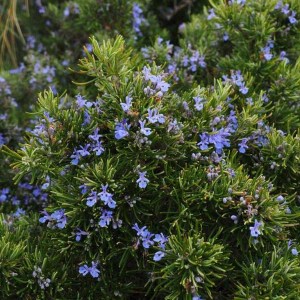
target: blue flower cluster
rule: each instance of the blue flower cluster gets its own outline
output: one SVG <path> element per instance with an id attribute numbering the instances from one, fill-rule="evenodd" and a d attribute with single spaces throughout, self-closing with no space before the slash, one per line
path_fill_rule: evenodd
<path id="1" fill-rule="evenodd" d="M 166 75 L 164 74 L 153 75 L 151 72 L 151 69 L 145 66 L 144 67 L 142 71 L 142 72 L 145 82 L 151 83 L 144 89 L 144 91 L 147 96 L 151 96 L 155 95 L 157 97 L 161 98 L 164 94 L 166 92 L 169 90 L 170 84 L 163 80 L 164 79 Z"/>
<path id="2" fill-rule="evenodd" d="M 138 224 L 136 222 L 132 228 L 137 232 L 138 240 L 136 246 L 137 248 L 141 242 L 144 248 L 144 249 L 148 249 L 156 243 L 157 243 L 157 247 L 161 249 L 161 250 L 156 252 L 153 257 L 154 261 L 160 261 L 165 255 L 165 251 L 166 243 L 168 242 L 168 238 L 162 233 L 158 234 L 153 234 L 149 232 L 146 226 L 139 228 Z"/>
<path id="3" fill-rule="evenodd" d="M 72 165 L 78 165 L 80 158 L 89 156 L 91 153 L 90 151 L 95 152 L 96 156 L 100 156 L 105 150 L 100 139 L 103 136 L 99 134 L 99 130 L 100 129 L 96 128 L 93 133 L 94 134 L 89 135 L 90 143 L 83 145 L 85 146 L 80 146 L 80 148 L 74 150 L 72 156 L 71 154 L 72 162 L 71 160 Z"/>
<path id="4" fill-rule="evenodd" d="M 200 134 L 200 142 L 197 144 L 201 150 L 206 150 L 209 148 L 209 144 L 213 144 L 215 146 L 215 150 L 217 154 L 221 154 L 223 150 L 224 147 L 230 147 L 230 142 L 228 138 L 230 135 L 230 133 L 227 128 L 222 128 L 222 129 L 213 134 L 209 134 L 206 132 Z"/>
<path id="5" fill-rule="evenodd" d="M 276 10 L 280 10 L 284 15 L 288 16 L 289 21 L 291 24 L 295 24 L 299 22 L 298 21 L 295 17 L 296 16 L 296 12 L 292 10 L 290 10 L 289 5 L 290 4 L 286 4 L 284 5 L 282 0 L 278 1 L 274 8 Z"/>
<path id="6" fill-rule="evenodd" d="M 98 200 L 99 197 L 101 201 L 110 208 L 114 209 L 116 206 L 116 201 L 113 200 L 113 194 L 108 192 L 107 190 L 108 188 L 108 184 L 104 185 L 102 185 L 102 190 L 99 194 L 95 191 L 91 191 L 88 197 L 87 198 L 87 203 L 86 201 L 87 206 L 92 207 L 95 205 Z"/>
<path id="7" fill-rule="evenodd" d="M 60 209 L 55 211 L 50 215 L 46 210 L 44 210 L 41 212 L 45 215 L 39 219 L 40 223 L 44 223 L 48 222 L 47 225 L 47 227 L 52 228 L 57 228 L 62 229 L 66 226 L 67 220 L 67 218 L 64 212 L 65 212 L 64 209 Z"/>
<path id="8" fill-rule="evenodd" d="M 247 94 L 249 90 L 246 86 L 244 80 L 243 75 L 242 75 L 240 70 L 236 70 L 238 71 L 232 71 L 231 76 L 223 75 L 222 77 L 225 83 L 229 83 L 238 87 L 240 92 L 245 95 L 246 94 Z"/>
<path id="9" fill-rule="evenodd" d="M 103 204 L 107 206 L 108 208 L 113 209 L 117 206 L 116 202 L 113 198 L 113 194 L 109 192 L 108 191 L 108 184 L 104 185 L 102 185 L 102 191 L 98 193 L 96 190 L 89 191 L 89 189 L 86 185 L 82 185 L 80 186 L 81 192 L 84 196 L 84 194 L 88 194 L 86 200 L 87 200 L 86 205 L 89 207 L 93 207 L 98 201 L 99 200 L 103 202 Z M 122 220 L 113 218 L 113 211 L 102 207 L 100 207 L 101 216 L 100 217 L 99 223 L 98 223 L 100 227 L 107 227 L 112 221 L 113 229 L 116 229 L 122 225 Z M 76 236 L 87 235 L 82 233 L 82 232 L 84 232 L 80 230 L 76 234 Z M 81 239 L 78 236 L 79 240 Z"/>
<path id="10" fill-rule="evenodd" d="M 65 8 L 63 13 L 66 18 L 71 16 L 72 15 L 79 15 L 80 13 L 80 9 L 78 4 L 77 3 L 73 3 L 71 2 L 70 4 L 69 2 Z"/>
<path id="11" fill-rule="evenodd" d="M 184 69 L 184 76 L 188 79 L 189 74 L 195 74 L 200 69 L 204 69 L 208 66 L 205 61 L 205 56 L 197 50 L 192 49 L 190 45 L 185 49 L 178 47 L 174 47 L 168 40 L 163 44 L 163 39 L 159 37 L 155 48 L 146 47 L 142 48 L 142 53 L 144 57 L 147 61 L 152 62 L 154 57 L 156 57 L 158 53 L 162 52 L 166 52 L 166 56 L 165 58 L 167 63 L 166 69 L 166 73 L 172 76 L 175 81 L 179 81 L 178 73 Z"/>
<path id="12" fill-rule="evenodd" d="M 143 35 L 141 30 L 141 26 L 144 25 L 148 25 L 148 23 L 143 14 L 143 11 L 138 3 L 133 3 L 132 13 L 133 21 L 133 25 L 132 23 L 133 29 L 136 35 L 135 38 L 140 37 Z"/>
<path id="13" fill-rule="evenodd" d="M 263 48 L 261 48 L 261 50 L 263 54 L 264 59 L 267 61 L 271 60 L 273 56 L 272 52 L 271 54 L 271 49 L 275 48 L 274 47 L 274 42 L 271 40 L 270 39 L 267 43 L 267 45 Z"/>

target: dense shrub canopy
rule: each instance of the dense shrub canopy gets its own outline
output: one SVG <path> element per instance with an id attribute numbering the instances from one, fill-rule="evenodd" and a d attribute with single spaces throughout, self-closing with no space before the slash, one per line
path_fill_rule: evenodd
<path id="1" fill-rule="evenodd" d="M 72 2 L 35 1 L 36 17 L 31 24 L 24 14 L 24 26 L 36 34 L 28 35 L 23 64 L 0 77 L 0 90 L 4 111 L 0 117 L 2 153 L 1 204 L 1 294 L 3 298 L 42 299 L 246 299 L 297 299 L 300 291 L 299 242 L 299 176 L 300 150 L 299 127 L 299 26 L 297 18 L 300 8 L 298 1 L 213 1 L 207 6 L 181 1 L 173 6 L 167 0 L 155 7 L 156 2 L 106 1 L 79 1 Z M 51 35 L 44 35 L 45 27 L 32 26 L 36 22 L 46 22 Z M 21 108 L 32 110 L 29 117 L 20 113 Z M 39 92 L 37 105 L 31 98 Z M 193 6 L 194 14 L 188 13 Z M 16 185 L 12 186 L 12 176 Z"/>

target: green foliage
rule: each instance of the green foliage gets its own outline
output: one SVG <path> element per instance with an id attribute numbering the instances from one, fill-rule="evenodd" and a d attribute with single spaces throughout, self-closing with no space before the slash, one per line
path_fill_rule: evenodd
<path id="1" fill-rule="evenodd" d="M 20 97 L 31 97 L 40 89 L 37 103 L 28 119 L 23 119 L 31 128 L 16 150 L 16 142 L 12 139 L 2 147 L 3 167 L 11 160 L 15 183 L 27 191 L 15 197 L 0 189 L 1 211 L 6 212 L 1 217 L 1 292 L 3 298 L 43 299 L 209 299 L 297 299 L 299 292 L 299 164 L 300 158 L 299 129 L 299 22 L 290 21 L 289 16 L 275 7 L 276 1 L 248 1 L 244 4 L 225 1 L 212 1 L 213 12 L 201 2 L 194 4 L 195 10 L 190 22 L 180 26 L 178 37 L 168 21 L 178 15 L 178 24 L 189 19 L 190 1 L 153 3 L 140 1 L 137 8 L 132 1 L 103 1 L 99 8 L 98 1 L 80 1 L 74 2 L 48 1 L 45 10 L 34 22 L 50 20 L 50 26 L 61 28 L 61 33 L 48 38 L 36 29 L 31 28 L 45 45 L 45 52 L 30 48 L 25 59 L 27 70 L 18 77 L 22 79 Z M 18 110 L 10 106 L 12 98 L 3 79 L 4 109 L 11 115 L 0 121 L 6 139 L 11 134 L 10 125 L 18 120 Z M 292 12 L 300 15 L 300 4 L 296 0 L 284 2 Z M 30 203 L 28 196 L 31 192 L 37 198 L 47 192 L 47 201 Z M 28 209 L 26 217 L 13 210 L 20 195 L 20 206 Z M 14 75 L 6 73 L 4 77 L 18 93 Z M 140 28 L 132 27 L 132 8 L 137 12 Z M 62 59 L 69 59 L 72 73 L 67 75 Z M 160 32 L 156 16 L 167 30 Z M 178 41 L 178 46 L 165 39 L 169 36 Z M 67 51 L 74 41 L 74 52 Z M 77 67 L 72 63 L 81 56 Z M 34 83 L 36 87 L 28 86 L 26 82 Z M 89 34 L 95 35 L 88 41 Z"/>
<path id="2" fill-rule="evenodd" d="M 210 297 L 212 297 L 211 291 L 219 282 L 226 277 L 226 272 L 230 271 L 230 265 L 226 262 L 229 258 L 228 253 L 224 253 L 224 246 L 216 243 L 213 239 L 205 241 L 199 233 L 188 237 L 178 230 L 177 235 L 173 235 L 169 237 L 169 241 L 166 250 L 166 255 L 163 262 L 164 266 L 157 273 L 154 273 L 152 281 L 158 281 L 159 283 L 155 288 L 159 294 L 165 291 L 166 299 L 191 299 L 191 295 L 206 293 Z"/>

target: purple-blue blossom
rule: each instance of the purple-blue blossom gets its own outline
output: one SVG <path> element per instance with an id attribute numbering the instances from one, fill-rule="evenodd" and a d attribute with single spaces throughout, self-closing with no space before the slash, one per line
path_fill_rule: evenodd
<path id="1" fill-rule="evenodd" d="M 140 28 L 143 24 L 146 25 L 147 25 L 147 21 L 144 17 L 143 12 L 141 8 L 137 3 L 133 3 L 132 13 L 133 19 L 133 29 L 137 36 L 142 36 L 142 33 Z"/>
<path id="2" fill-rule="evenodd" d="M 262 222 L 260 222 L 256 220 L 255 219 L 255 223 L 254 226 L 250 227 L 249 230 L 250 228 L 250 233 L 252 237 L 258 237 L 261 233 L 260 227 L 263 225 Z"/>
<path id="3" fill-rule="evenodd" d="M 75 234 L 75 240 L 78 242 L 81 240 L 82 236 L 87 236 L 88 234 L 88 233 L 78 228 L 77 229 L 77 230 Z"/>
<path id="4" fill-rule="evenodd" d="M 148 117 L 146 117 L 150 123 L 157 123 L 157 122 L 161 124 L 163 124 L 165 122 L 165 118 L 163 114 L 160 114 L 156 108 L 154 109 L 150 109 L 149 107 L 148 112 Z"/>
<path id="5" fill-rule="evenodd" d="M 47 227 L 54 228 L 56 227 L 61 229 L 65 227 L 67 222 L 67 217 L 65 216 L 64 209 L 55 210 L 50 216 L 46 210 L 44 210 L 41 212 L 45 215 L 39 219 L 40 223 L 43 223 L 48 222 L 47 225 Z"/>
<path id="6" fill-rule="evenodd" d="M 78 4 L 76 3 L 70 3 L 65 7 L 64 12 L 63 11 L 65 17 L 69 17 L 70 15 L 71 14 L 76 15 L 80 14 L 80 9 Z"/>
<path id="7" fill-rule="evenodd" d="M 239 152 L 241 153 L 245 153 L 247 151 L 245 150 L 249 148 L 247 145 L 248 140 L 249 142 L 249 138 L 243 138 L 241 142 L 238 144 L 239 148 Z"/>
<path id="8" fill-rule="evenodd" d="M 115 128 L 115 138 L 118 140 L 123 138 L 129 135 L 129 130 L 131 126 L 130 124 L 127 124 L 127 120 L 125 119 L 121 122 L 116 123 Z"/>
<path id="9" fill-rule="evenodd" d="M 86 205 L 90 207 L 93 207 L 96 203 L 98 199 L 97 196 L 97 192 L 95 191 L 91 191 L 89 195 L 86 200 L 87 200 Z"/>
<path id="10" fill-rule="evenodd" d="M 83 264 L 85 265 L 79 267 L 79 273 L 85 276 L 88 274 L 89 274 L 94 278 L 98 278 L 100 274 L 100 270 L 98 269 L 97 268 L 98 263 L 93 261 L 92 262 L 92 266 L 90 267 L 89 268 L 87 264 Z"/>
<path id="11" fill-rule="evenodd" d="M 148 136 L 152 133 L 151 128 L 145 127 L 145 125 L 146 121 L 139 120 L 139 122 L 141 129 L 140 127 L 140 132 L 146 136 Z"/>
<path id="12" fill-rule="evenodd" d="M 102 185 L 102 191 L 97 195 L 99 196 L 101 201 L 103 201 L 105 205 L 106 205 L 110 208 L 115 208 L 116 206 L 116 201 L 113 200 L 113 194 L 112 194 L 107 191 L 108 187 L 108 184 L 104 185 Z"/>
<path id="13" fill-rule="evenodd" d="M 86 100 L 83 95 L 78 94 L 76 97 L 76 103 L 79 109 L 80 108 L 90 108 L 93 104 L 93 103 Z"/>
<path id="14" fill-rule="evenodd" d="M 80 152 L 77 150 L 75 148 L 71 156 L 72 159 L 71 162 L 72 165 L 78 165 L 79 161 L 81 156 L 80 157 Z"/>
<path id="15" fill-rule="evenodd" d="M 170 86 L 170 84 L 163 80 L 164 76 L 164 74 L 153 75 L 151 72 L 151 69 L 145 66 L 143 67 L 142 73 L 145 81 L 149 81 L 151 82 L 151 86 L 147 86 L 144 90 L 145 94 L 149 96 L 155 95 L 158 97 L 162 97 L 164 93 L 168 91 Z"/>
<path id="16" fill-rule="evenodd" d="M 290 12 L 289 8 L 289 4 L 284 4 L 286 5 L 282 6 L 281 11 L 283 14 L 288 15 Z"/>
<path id="17" fill-rule="evenodd" d="M 96 128 L 93 133 L 94 134 L 89 135 L 89 139 L 92 141 L 91 146 L 91 150 L 96 153 L 97 156 L 100 156 L 105 150 L 103 146 L 102 145 L 102 141 L 99 139 L 103 136 L 99 134 L 99 130 L 100 129 Z"/>
<path id="18" fill-rule="evenodd" d="M 228 75 L 223 75 L 222 78 L 225 83 L 230 83 L 236 85 L 238 88 L 239 86 L 239 90 L 243 95 L 247 94 L 249 89 L 246 87 L 243 76 L 242 75 L 240 70 L 236 70 L 238 71 L 232 71 L 231 73 L 231 77 L 226 76 Z"/>
<path id="19" fill-rule="evenodd" d="M 82 124 L 82 126 L 84 126 L 89 125 L 91 121 L 91 117 L 88 111 L 86 110 L 84 110 L 84 120 Z"/>
<path id="20" fill-rule="evenodd" d="M 192 54 L 188 61 L 190 65 L 189 68 L 190 71 L 195 72 L 197 71 L 199 65 L 202 68 L 206 68 L 206 66 L 205 57 L 198 52 L 199 51 L 192 51 Z M 186 65 L 186 62 L 185 63 Z"/>
<path id="21" fill-rule="evenodd" d="M 153 234 L 149 232 L 147 232 L 147 235 L 142 238 L 142 244 L 145 249 L 149 249 L 150 247 L 150 246 L 154 245 L 154 241 L 152 239 L 154 235 L 155 234 Z"/>
<path id="22" fill-rule="evenodd" d="M 137 236 L 142 237 L 143 237 L 147 236 L 148 232 L 147 228 L 148 227 L 144 226 L 141 228 L 140 229 L 138 225 L 136 222 L 132 228 L 133 229 L 137 232 Z"/>
<path id="23" fill-rule="evenodd" d="M 126 96 L 125 101 L 125 102 L 124 104 L 122 101 L 121 106 L 124 112 L 128 112 L 130 110 L 132 103 L 132 96 L 131 98 L 128 94 L 128 96 Z"/>
<path id="24" fill-rule="evenodd" d="M 193 98 L 195 102 L 194 106 L 197 111 L 201 111 L 202 110 L 204 105 L 203 103 L 204 99 L 202 97 L 196 96 L 197 97 L 193 97 Z"/>
<path id="25" fill-rule="evenodd" d="M 155 239 L 154 237 L 153 241 L 158 243 L 158 247 L 162 249 L 165 249 L 165 245 L 168 241 L 168 237 L 167 237 L 162 233 L 158 234 L 155 234 Z"/>
<path id="26" fill-rule="evenodd" d="M 270 39 L 267 43 L 267 45 L 263 48 L 260 49 L 262 50 L 264 57 L 264 59 L 267 61 L 271 60 L 273 58 L 273 54 L 271 53 L 271 49 L 274 48 L 274 42 L 271 40 Z"/>
<path id="27" fill-rule="evenodd" d="M 151 240 L 154 235 L 148 231 L 147 227 L 145 226 L 141 228 L 140 229 L 136 222 L 132 228 L 137 232 L 137 235 L 140 239 L 142 241 L 143 247 L 147 249 L 151 247 L 150 246 L 154 244 L 154 242 L 155 241 Z"/>
<path id="28" fill-rule="evenodd" d="M 214 10 L 215 9 L 209 9 L 208 11 L 209 13 L 207 17 L 207 20 L 210 20 L 216 17 Z"/>
<path id="29" fill-rule="evenodd" d="M 199 146 L 201 150 L 207 150 L 209 145 L 209 144 L 213 144 L 215 146 L 215 150 L 217 154 L 221 154 L 224 147 L 230 147 L 230 142 L 228 138 L 230 135 L 230 133 L 227 128 L 221 128 L 220 130 L 212 134 L 208 134 L 207 132 L 200 134 L 200 141 L 197 145 Z"/>
<path id="30" fill-rule="evenodd" d="M 145 172 L 138 172 L 139 176 L 139 177 L 136 182 L 138 183 L 139 187 L 143 189 L 147 187 L 146 186 L 148 185 L 149 182 L 149 179 L 146 178 L 146 175 L 147 171 L 143 171 Z"/>
<path id="31" fill-rule="evenodd" d="M 155 261 L 159 261 L 165 256 L 165 252 L 161 251 L 157 251 L 154 255 L 153 260 Z"/>
<path id="32" fill-rule="evenodd" d="M 26 214 L 25 210 L 21 208 L 17 208 L 17 209 L 13 214 L 13 216 L 18 218 L 19 217 Z"/>
<path id="33" fill-rule="evenodd" d="M 229 35 L 226 31 L 223 35 L 223 41 L 225 41 L 225 42 L 229 40 Z"/>
<path id="34" fill-rule="evenodd" d="M 287 55 L 286 51 L 281 51 L 279 57 L 279 59 L 286 62 L 287 64 L 289 61 L 290 60 L 286 57 Z"/>
<path id="35" fill-rule="evenodd" d="M 291 11 L 291 14 L 288 18 L 290 23 L 292 24 L 296 24 L 298 22 L 296 18 L 295 19 L 296 13 L 295 11 Z"/>
<path id="36" fill-rule="evenodd" d="M 101 214 L 99 223 L 100 227 L 107 227 L 110 223 L 111 222 L 113 217 L 112 216 L 113 212 L 109 210 L 104 209 L 100 210 L 102 211 L 102 216 Z"/>
<path id="37" fill-rule="evenodd" d="M 291 251 L 291 253 L 295 256 L 299 255 L 298 254 L 298 252 L 296 248 L 292 248 Z"/>
<path id="38" fill-rule="evenodd" d="M 0 146 L 4 145 L 6 143 L 6 139 L 2 133 L 0 133 Z"/>
<path id="39" fill-rule="evenodd" d="M 90 155 L 90 152 L 87 150 L 90 148 L 90 144 L 87 144 L 83 146 L 80 146 L 80 150 L 79 148 L 78 152 L 80 155 L 80 156 L 84 157 Z"/>

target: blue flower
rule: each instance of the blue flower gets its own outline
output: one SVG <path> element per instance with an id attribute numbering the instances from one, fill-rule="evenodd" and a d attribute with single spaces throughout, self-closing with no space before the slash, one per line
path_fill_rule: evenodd
<path id="1" fill-rule="evenodd" d="M 48 222 L 47 226 L 51 228 L 52 228 L 56 227 L 61 229 L 65 227 L 67 222 L 67 219 L 64 213 L 64 209 L 60 209 L 55 211 L 50 215 L 46 212 L 48 211 L 43 210 L 42 213 L 45 215 L 38 220 L 42 223 Z"/>
<path id="2" fill-rule="evenodd" d="M 87 236 L 88 234 L 87 232 L 83 231 L 82 230 L 78 228 L 76 233 L 74 234 L 76 235 L 75 239 L 78 243 L 80 241 L 82 236 Z"/>
<path id="3" fill-rule="evenodd" d="M 112 220 L 112 216 L 113 212 L 105 209 L 102 209 L 102 215 L 101 215 L 99 223 L 100 227 L 107 227 L 110 223 Z"/>
<path id="4" fill-rule="evenodd" d="M 76 151 L 83 157 L 90 155 L 90 152 L 87 150 L 90 148 L 90 144 L 86 144 L 85 146 L 80 146 L 81 150 Z"/>
<path id="5" fill-rule="evenodd" d="M 147 171 L 143 172 L 137 172 L 139 173 L 139 177 L 136 182 L 140 185 L 138 186 L 143 189 L 146 188 L 146 187 L 149 182 L 149 181 L 145 176 L 147 172 Z"/>
<path id="6" fill-rule="evenodd" d="M 56 226 L 61 229 L 65 227 L 67 220 L 67 219 L 64 213 L 64 209 L 59 209 L 61 210 L 58 210 L 52 213 L 51 216 L 55 221 L 56 219 Z"/>
<path id="7" fill-rule="evenodd" d="M 149 232 L 148 231 L 146 236 L 142 238 L 142 244 L 145 249 L 149 249 L 151 245 L 152 246 L 154 243 L 154 241 L 150 239 L 155 235 Z"/>
<path id="8" fill-rule="evenodd" d="M 3 202 L 7 200 L 9 195 L 10 189 L 8 188 L 3 188 L 1 191 L 0 198 L 0 202 Z"/>
<path id="9" fill-rule="evenodd" d="M 298 255 L 298 252 L 296 248 L 292 248 L 294 249 L 291 249 L 292 254 L 296 256 Z"/>
<path id="10" fill-rule="evenodd" d="M 296 13 L 297 12 L 292 11 L 290 16 L 288 18 L 291 24 L 296 24 L 298 22 L 296 18 L 295 19 Z"/>
<path id="11" fill-rule="evenodd" d="M 97 192 L 95 191 L 91 191 L 88 197 L 87 196 L 87 200 L 86 205 L 90 207 L 93 207 L 97 201 Z"/>
<path id="12" fill-rule="evenodd" d="M 270 40 L 266 43 L 268 44 L 263 48 L 261 49 L 263 53 L 265 60 L 268 61 L 272 59 L 273 55 L 271 52 L 271 50 L 274 46 L 274 42 Z"/>
<path id="13" fill-rule="evenodd" d="M 204 132 L 206 133 L 203 133 L 199 135 L 200 137 L 200 142 L 198 143 L 197 144 L 201 150 L 207 150 L 209 145 L 209 137 L 208 133 Z"/>
<path id="14" fill-rule="evenodd" d="M 165 255 L 165 253 L 161 251 L 159 251 L 155 253 L 153 259 L 155 261 L 160 261 Z"/>
<path id="15" fill-rule="evenodd" d="M 113 195 L 111 193 L 107 192 L 108 184 L 104 185 L 102 185 L 102 192 L 101 192 L 97 195 L 100 197 L 101 201 L 103 201 L 106 206 L 107 204 L 109 208 L 115 208 L 116 206 L 116 201 L 114 201 L 112 197 Z"/>
<path id="16" fill-rule="evenodd" d="M 255 223 L 253 227 L 250 227 L 250 233 L 252 237 L 258 237 L 261 233 L 260 228 L 263 224 L 263 223 L 256 220 L 255 219 Z"/>
<path id="17" fill-rule="evenodd" d="M 244 95 L 248 93 L 249 89 L 245 86 L 241 86 L 243 87 L 240 87 L 239 91 L 243 94 L 244 94 Z"/>
<path id="18" fill-rule="evenodd" d="M 124 112 L 128 112 L 129 111 L 132 104 L 132 97 L 128 96 L 126 96 L 125 101 L 125 103 L 121 103 L 121 106 Z"/>
<path id="19" fill-rule="evenodd" d="M 228 138 L 230 134 L 229 130 L 227 128 L 223 128 L 221 129 L 215 133 L 210 135 L 206 132 L 201 134 L 200 137 L 201 141 L 197 144 L 200 148 L 201 150 L 205 150 L 208 149 L 208 145 L 210 144 L 214 144 L 216 153 L 221 154 L 224 147 L 230 147 L 230 142 Z"/>
<path id="20" fill-rule="evenodd" d="M 105 150 L 103 146 L 102 147 L 102 143 L 101 141 L 97 141 L 95 145 L 94 143 L 92 146 L 92 150 L 96 153 L 96 156 L 100 156 Z"/>
<path id="21" fill-rule="evenodd" d="M 25 210 L 21 208 L 17 208 L 17 209 L 13 214 L 14 217 L 20 217 L 21 215 L 25 215 L 26 214 Z"/>
<path id="22" fill-rule="evenodd" d="M 89 125 L 91 121 L 91 117 L 88 111 L 86 109 L 84 112 L 84 123 L 83 121 L 82 126 L 84 126 Z"/>
<path id="23" fill-rule="evenodd" d="M 85 275 L 89 274 L 94 278 L 98 278 L 100 274 L 100 270 L 98 269 L 97 268 L 98 263 L 92 261 L 92 265 L 91 267 L 87 267 L 89 266 L 85 264 L 85 265 L 79 267 L 79 273 L 83 275 L 83 276 L 87 276 Z"/>
<path id="24" fill-rule="evenodd" d="M 241 142 L 238 144 L 239 148 L 239 152 L 241 153 L 245 153 L 247 148 L 249 148 L 247 145 L 247 143 L 249 139 L 250 138 L 243 138 Z"/>
<path id="25" fill-rule="evenodd" d="M 2 133 L 0 133 L 0 146 L 4 145 L 6 142 L 6 140 Z"/>
<path id="26" fill-rule="evenodd" d="M 284 201 L 284 197 L 281 195 L 280 194 L 277 198 L 277 201 L 281 202 Z"/>
<path id="27" fill-rule="evenodd" d="M 143 12 L 141 8 L 137 3 L 133 3 L 132 16 L 133 14 L 133 29 L 137 36 L 142 36 L 142 33 L 140 27 L 143 24 L 147 25 L 147 22 L 143 15 Z"/>
<path id="28" fill-rule="evenodd" d="M 93 133 L 94 134 L 89 135 L 90 140 L 92 140 L 91 148 L 93 152 L 95 152 L 97 156 L 100 156 L 105 150 L 103 146 L 102 145 L 102 141 L 100 141 L 100 138 L 103 136 L 99 134 L 99 130 L 100 129 L 96 128 Z"/>
<path id="29" fill-rule="evenodd" d="M 77 100 L 76 101 L 77 106 L 80 108 L 90 108 L 93 104 L 93 103 L 88 101 L 83 97 L 85 96 L 81 96 L 79 93 L 76 97 Z"/>
<path id="30" fill-rule="evenodd" d="M 229 35 L 226 31 L 223 35 L 223 41 L 225 41 L 225 42 L 229 40 Z"/>
<path id="31" fill-rule="evenodd" d="M 215 9 L 209 9 L 208 13 L 209 11 L 209 13 L 207 17 L 207 20 L 210 20 L 216 17 L 214 10 Z"/>
<path id="32" fill-rule="evenodd" d="M 158 247 L 162 249 L 165 249 L 165 244 L 167 243 L 168 239 L 169 238 L 163 235 L 165 234 L 161 233 L 159 234 L 155 234 L 155 239 L 154 237 L 153 241 L 159 243 Z"/>
<path id="33" fill-rule="evenodd" d="M 148 233 L 147 227 L 145 226 L 141 228 L 140 229 L 138 225 L 136 222 L 132 228 L 133 229 L 136 231 L 138 236 L 141 237 L 146 237 Z"/>
<path id="34" fill-rule="evenodd" d="M 204 99 L 198 96 L 197 97 L 193 97 L 193 98 L 195 102 L 194 106 L 197 111 L 201 111 L 202 110 L 204 105 L 203 102 Z"/>
<path id="35" fill-rule="evenodd" d="M 127 124 L 127 120 L 125 118 L 122 122 L 118 122 L 115 126 L 115 138 L 118 140 L 123 138 L 129 135 L 128 129 L 129 130 L 130 128 L 130 124 Z"/>
<path id="36" fill-rule="evenodd" d="M 79 186 L 81 194 L 86 194 L 87 193 L 89 189 L 88 186 L 87 187 L 84 183 L 83 185 Z"/>
<path id="37" fill-rule="evenodd" d="M 101 137 L 103 136 L 99 134 L 99 128 L 96 128 L 93 133 L 94 134 L 89 135 L 89 139 L 91 139 L 91 140 L 96 142 L 99 141 L 100 137 Z"/>
<path id="38" fill-rule="evenodd" d="M 283 14 L 288 15 L 290 12 L 289 8 L 289 4 L 284 4 L 286 5 L 282 6 L 281 10 Z"/>
<path id="39" fill-rule="evenodd" d="M 146 136 L 148 136 L 152 133 L 151 128 L 145 127 L 145 125 L 146 121 L 139 120 L 140 128 L 141 126 L 140 132 Z"/>
<path id="40" fill-rule="evenodd" d="M 157 109 L 150 109 L 149 107 L 148 112 L 148 116 L 147 118 L 150 123 L 155 123 L 157 122 L 163 124 L 165 122 L 165 118 L 163 114 L 159 114 Z"/>

